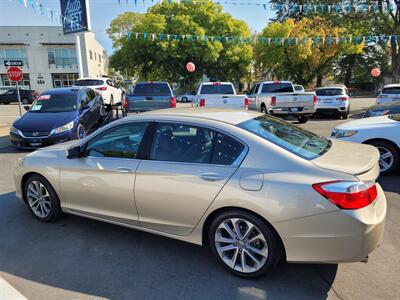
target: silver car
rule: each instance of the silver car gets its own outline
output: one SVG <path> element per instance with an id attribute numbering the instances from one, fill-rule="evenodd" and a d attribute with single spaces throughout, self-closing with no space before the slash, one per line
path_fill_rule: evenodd
<path id="1" fill-rule="evenodd" d="M 201 245 L 209 245 L 217 260 L 229 270 L 242 277 L 256 277 L 272 269 L 281 261 L 319 263 L 355 262 L 364 260 L 380 243 L 383 233 L 386 214 L 386 200 L 382 189 L 376 181 L 379 174 L 379 152 L 373 147 L 323 138 L 274 117 L 255 112 L 194 109 L 171 109 L 150 112 L 122 119 L 108 125 L 82 140 L 40 149 L 18 160 L 15 169 L 16 194 L 38 220 L 46 222 L 54 221 L 65 212 L 138 229 Z"/>

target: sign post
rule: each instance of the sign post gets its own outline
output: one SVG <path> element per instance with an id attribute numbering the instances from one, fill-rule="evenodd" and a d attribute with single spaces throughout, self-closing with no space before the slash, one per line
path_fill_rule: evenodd
<path id="1" fill-rule="evenodd" d="M 19 87 L 18 82 L 22 80 L 23 76 L 23 73 L 21 69 L 15 66 L 11 66 L 7 71 L 7 76 L 11 81 L 16 82 L 16 88 L 19 107 L 20 116 L 22 116 L 21 102 L 20 95 Z"/>

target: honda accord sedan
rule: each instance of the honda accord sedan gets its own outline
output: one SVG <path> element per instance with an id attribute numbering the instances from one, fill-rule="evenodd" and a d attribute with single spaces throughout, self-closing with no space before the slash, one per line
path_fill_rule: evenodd
<path id="1" fill-rule="evenodd" d="M 54 145 L 36 151 L 16 161 L 15 176 L 16 194 L 38 220 L 46 222 L 56 221 L 64 212 L 125 226 L 201 245 L 208 245 L 218 261 L 233 273 L 245 277 L 255 277 L 273 269 L 280 261 L 316 263 L 329 263 L 366 261 L 367 256 L 380 244 L 384 229 L 386 213 L 386 200 L 383 190 L 376 181 L 379 174 L 379 152 L 374 147 L 323 138 L 274 117 L 255 112 L 214 110 L 193 108 L 154 111 L 115 121 L 82 140 Z"/>

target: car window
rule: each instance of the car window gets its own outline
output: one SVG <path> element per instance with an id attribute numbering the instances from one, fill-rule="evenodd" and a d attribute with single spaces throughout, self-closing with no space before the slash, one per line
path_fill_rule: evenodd
<path id="1" fill-rule="evenodd" d="M 106 83 L 110 86 L 114 86 L 113 82 L 111 80 L 107 80 Z"/>
<path id="2" fill-rule="evenodd" d="M 282 83 L 264 83 L 262 87 L 262 93 L 288 93 L 293 92 L 293 87 L 291 83 L 284 83 L 280 82 Z"/>
<path id="3" fill-rule="evenodd" d="M 125 158 L 135 159 L 137 157 L 140 145 L 146 130 L 148 123 L 130 123 L 128 124 L 120 125 L 112 128 L 98 135 L 89 141 L 86 147 L 86 155 L 94 157 L 102 157 Z"/>
<path id="4" fill-rule="evenodd" d="M 217 132 L 213 130 L 197 126 L 171 123 L 158 123 L 156 129 L 151 152 L 150 159 L 155 160 L 181 162 L 229 165 L 233 163 L 242 151 L 244 146 L 237 141 L 223 134 Z"/>
<path id="5" fill-rule="evenodd" d="M 74 84 L 74 86 L 93 86 L 104 85 L 103 80 L 88 79 L 85 79 L 81 80 L 77 80 Z"/>
<path id="6" fill-rule="evenodd" d="M 234 90 L 232 85 L 230 84 L 212 83 L 214 84 L 210 84 L 202 85 L 200 92 L 200 94 L 234 94 Z"/>
<path id="7" fill-rule="evenodd" d="M 250 132 L 289 151 L 303 158 L 311 160 L 320 156 L 330 149 L 331 143 L 328 139 L 319 136 L 275 117 L 265 115 L 244 122 L 237 125 L 237 126 Z"/>
<path id="8" fill-rule="evenodd" d="M 89 105 L 90 102 L 94 99 L 95 95 L 88 90 L 89 91 L 87 91 L 83 93 L 82 94 L 80 102 L 81 103 L 81 107 L 83 107 Z"/>
<path id="9" fill-rule="evenodd" d="M 390 87 L 386 88 L 383 88 L 382 93 L 383 94 L 400 94 L 400 87 Z"/>
<path id="10" fill-rule="evenodd" d="M 45 113 L 49 112 L 54 113 L 64 112 L 77 111 L 78 99 L 76 94 L 59 94 L 51 95 L 43 94 L 35 101 L 33 103 L 29 112 L 32 113 Z"/>
<path id="11" fill-rule="evenodd" d="M 316 95 L 319 96 L 330 96 L 341 95 L 345 95 L 345 93 L 344 89 L 338 88 L 325 88 L 323 89 L 317 89 L 316 91 Z"/>
<path id="12" fill-rule="evenodd" d="M 138 83 L 134 88 L 133 92 L 133 96 L 144 96 L 163 95 L 170 95 L 171 91 L 168 84 L 166 83 Z"/>

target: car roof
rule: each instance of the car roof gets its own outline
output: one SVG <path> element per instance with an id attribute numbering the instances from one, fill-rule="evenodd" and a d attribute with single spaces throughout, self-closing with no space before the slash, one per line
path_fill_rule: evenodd
<path id="1" fill-rule="evenodd" d="M 318 90 L 327 89 L 333 89 L 331 88 L 340 89 L 344 89 L 347 87 L 343 86 L 326 86 L 324 87 L 319 87 L 315 88 Z"/>
<path id="2" fill-rule="evenodd" d="M 84 87 L 70 87 L 66 88 L 56 88 L 47 90 L 42 93 L 42 95 L 76 95 L 81 91 L 84 89 L 87 89 Z"/>
<path id="3" fill-rule="evenodd" d="M 400 87 L 400 84 L 387 84 L 389 85 L 385 85 L 383 88 L 398 87 Z"/>
<path id="4" fill-rule="evenodd" d="M 136 85 L 141 84 L 169 84 L 168 82 L 162 81 L 147 81 L 145 82 L 137 82 Z"/>
<path id="5" fill-rule="evenodd" d="M 176 108 L 174 109 L 167 109 L 157 110 L 143 113 L 140 115 L 149 116 L 153 116 L 157 117 L 164 116 L 189 117 L 199 119 L 204 119 L 217 121 L 235 125 L 257 117 L 262 115 L 262 113 L 254 112 L 253 111 L 235 110 L 204 108 Z M 137 119 L 137 115 L 133 116 L 129 116 L 128 118 L 133 119 Z"/>
<path id="6" fill-rule="evenodd" d="M 103 77 L 101 78 L 92 78 L 86 77 L 88 78 L 78 78 L 77 81 L 84 80 L 100 80 L 104 81 L 110 79 L 108 78 Z"/>

